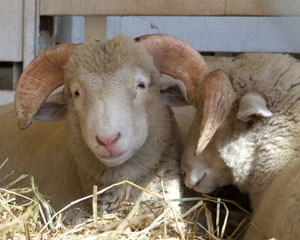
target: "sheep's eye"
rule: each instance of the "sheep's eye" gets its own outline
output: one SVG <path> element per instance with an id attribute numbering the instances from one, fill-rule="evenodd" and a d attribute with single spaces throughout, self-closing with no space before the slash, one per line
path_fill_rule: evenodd
<path id="1" fill-rule="evenodd" d="M 79 91 L 75 90 L 77 91 L 73 91 L 75 92 L 73 93 L 75 97 L 81 96 L 80 95 Z"/>
<path id="2" fill-rule="evenodd" d="M 146 87 L 144 83 L 138 83 L 137 88 L 143 89 L 147 88 Z"/>

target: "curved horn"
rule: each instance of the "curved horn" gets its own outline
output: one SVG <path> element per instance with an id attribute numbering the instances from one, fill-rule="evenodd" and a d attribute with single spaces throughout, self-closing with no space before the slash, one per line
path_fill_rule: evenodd
<path id="1" fill-rule="evenodd" d="M 77 45 L 78 44 L 61 44 L 46 50 L 39 54 L 23 72 L 18 82 L 15 95 L 15 108 L 18 119 L 18 126 L 22 129 L 28 128 L 31 124 L 33 115 L 37 112 L 42 103 L 51 92 L 62 84 L 63 66 L 68 60 L 70 55 Z"/>
<path id="2" fill-rule="evenodd" d="M 196 154 L 201 153 L 208 143 L 218 128 L 223 122 L 230 111 L 237 98 L 237 94 L 233 88 L 231 83 L 224 71 L 218 70 L 208 73 L 209 71 L 206 63 L 202 56 L 197 51 L 184 41 L 167 35 L 154 34 L 152 35 L 147 35 L 136 38 L 136 41 L 142 44 L 146 49 L 149 54 L 153 56 L 155 65 L 159 68 L 160 72 L 181 80 L 185 83 L 190 100 L 198 109 L 198 111 L 203 111 L 202 117 L 202 121 L 200 129 L 200 135 L 196 151 Z M 198 104 L 199 98 L 197 100 L 196 91 L 201 91 L 200 96 L 204 95 L 204 104 Z M 204 85 L 204 90 L 199 88 L 200 85 Z M 203 109 L 199 107 L 203 105 Z"/>
<path id="3" fill-rule="evenodd" d="M 41 104 L 52 91 L 62 84 L 63 66 L 68 60 L 69 56 L 77 45 L 73 44 L 64 44 L 48 49 L 43 52 L 36 58 L 31 63 L 22 74 L 17 86 L 15 101 L 15 105 L 19 127 L 22 129 L 28 128 L 32 121 L 32 117 L 38 110 Z M 146 49 L 154 58 L 154 62 L 161 72 L 169 75 L 175 78 L 183 80 L 187 87 L 188 94 L 192 103 L 196 103 L 195 91 L 201 78 L 208 72 L 208 68 L 204 60 L 200 54 L 187 43 L 174 37 L 156 34 L 157 35 L 147 35 L 136 38 L 136 41 L 143 45 Z"/>
<path id="4" fill-rule="evenodd" d="M 195 105 L 196 103 L 196 99 L 195 92 L 199 84 L 201 79 L 208 73 L 208 68 L 206 63 L 202 56 L 192 47 L 184 41 L 174 37 L 166 35 L 160 34 L 152 34 L 139 37 L 138 36 L 135 40 L 144 46 L 149 54 L 153 56 L 154 64 L 159 68 L 160 72 L 181 80 L 185 83 L 190 101 Z"/>
<path id="5" fill-rule="evenodd" d="M 198 114 L 202 113 L 202 121 L 200 127 L 200 133 L 197 147 L 196 151 L 196 155 L 198 155 L 202 152 L 209 142 L 219 127 L 223 122 L 226 118 L 228 114 L 231 110 L 234 104 L 237 99 L 237 94 L 233 88 L 231 82 L 223 71 L 218 69 L 206 75 L 203 80 L 204 86 L 204 92 L 200 92 L 204 94 L 203 103 L 203 109 L 197 108 Z M 199 99 L 200 102 L 203 99 Z"/>

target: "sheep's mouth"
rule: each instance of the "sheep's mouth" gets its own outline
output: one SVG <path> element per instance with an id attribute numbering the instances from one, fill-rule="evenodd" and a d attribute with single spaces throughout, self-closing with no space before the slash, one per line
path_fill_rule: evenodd
<path id="1" fill-rule="evenodd" d="M 124 153 L 121 153 L 121 154 L 106 156 L 104 156 L 100 155 L 101 160 L 102 159 L 109 160 L 113 160 L 122 156 Z"/>
<path id="2" fill-rule="evenodd" d="M 131 152 L 132 151 L 128 150 L 116 155 L 104 156 L 98 155 L 99 160 L 105 165 L 109 167 L 115 167 L 120 165 L 126 161 L 126 160 L 130 158 Z"/>

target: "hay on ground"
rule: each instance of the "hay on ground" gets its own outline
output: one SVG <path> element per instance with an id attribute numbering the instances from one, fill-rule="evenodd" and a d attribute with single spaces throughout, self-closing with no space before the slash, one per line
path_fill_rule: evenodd
<path id="1" fill-rule="evenodd" d="M 167 199 L 159 194 L 152 192 L 126 180 L 112 185 L 99 191 L 94 186 L 94 194 L 73 202 L 56 213 L 49 204 L 38 191 L 33 178 L 31 178 L 31 185 L 26 188 L 14 188 L 14 185 L 26 176 L 22 175 L 12 183 L 4 187 L 0 188 L 0 239 L 24 239 L 28 240 L 35 239 L 84 239 L 88 240 L 99 239 L 200 239 L 212 239 L 216 240 L 227 239 L 239 239 L 245 228 L 249 216 L 249 212 L 238 205 L 234 202 L 218 198 L 214 198 L 209 196 L 190 198 L 174 199 Z M 137 202 L 122 201 L 117 208 L 110 212 L 105 212 L 100 215 L 97 212 L 97 198 L 102 193 L 113 187 L 120 185 L 124 185 L 124 189 L 129 184 L 157 197 L 158 200 L 152 200 Z M 63 219 L 74 204 L 89 198 L 93 198 L 93 213 L 89 219 L 78 225 L 74 226 L 70 226 L 63 224 Z M 240 222 L 235 223 L 234 229 L 230 234 L 226 230 L 229 224 L 230 212 L 228 205 L 236 205 L 245 216 Z M 191 208 L 181 215 L 175 212 L 170 203 L 172 201 L 194 201 L 195 203 Z M 204 223 L 198 220 L 201 214 L 205 214 L 206 223 Z M 167 218 L 165 213 L 171 209 L 173 218 Z M 208 204 L 213 205 L 214 213 L 212 214 L 211 208 Z M 27 197 L 30 192 L 33 197 L 31 198 Z M 190 221 L 192 214 L 195 217 Z M 0 173 L 1 168 L 4 164 L 0 165 Z"/>

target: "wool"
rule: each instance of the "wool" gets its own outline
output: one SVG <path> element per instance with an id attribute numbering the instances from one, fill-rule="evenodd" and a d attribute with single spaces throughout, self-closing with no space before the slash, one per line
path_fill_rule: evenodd
<path id="1" fill-rule="evenodd" d="M 235 105 L 206 148 L 199 156 L 193 156 L 199 134 L 201 115 L 196 116 L 189 134 L 182 161 L 182 167 L 187 173 L 186 184 L 195 190 L 208 192 L 212 191 L 217 187 L 232 183 L 238 186 L 240 190 L 249 194 L 253 210 L 253 222 L 245 236 L 245 240 L 270 238 L 283 239 L 299 239 L 300 187 L 299 169 L 300 129 L 300 83 L 300 62 L 289 55 L 281 54 L 246 54 L 229 62 L 224 69 L 228 75 L 233 87 L 238 94 L 239 98 Z M 249 97 L 253 92 L 265 102 L 262 107 L 266 114 L 259 114 L 261 109 L 255 113 L 244 118 L 238 117 L 243 97 Z M 198 182 L 204 172 L 208 175 L 200 183 Z"/>
<path id="2" fill-rule="evenodd" d="M 39 116 L 39 119 L 51 119 L 64 117 L 66 119 L 55 122 L 43 122 L 35 121 L 28 130 L 22 131 L 17 128 L 17 117 L 13 111 L 6 114 L 0 118 L 0 160 L 9 158 L 8 162 L 1 171 L 1 177 L 8 175 L 13 169 L 15 173 L 5 180 L 9 181 L 21 173 L 33 175 L 41 193 L 50 198 L 50 202 L 57 211 L 71 201 L 91 193 L 93 185 L 97 185 L 101 189 L 126 179 L 152 191 L 162 193 L 161 181 L 163 181 L 167 198 L 180 198 L 182 193 L 182 186 L 179 171 L 179 162 L 182 148 L 177 136 L 176 123 L 171 108 L 165 105 L 160 96 L 160 74 L 153 63 L 152 57 L 139 45 L 127 37 L 120 35 L 111 40 L 103 41 L 91 41 L 78 46 L 71 55 L 69 61 L 64 67 L 64 91 L 47 99 L 39 111 L 39 115 L 47 114 L 52 116 Z M 120 146 L 128 150 L 120 163 L 117 159 L 111 166 L 109 161 L 98 156 L 98 149 L 102 147 L 95 139 L 95 134 L 113 135 L 114 131 L 121 131 Z M 115 207 L 125 194 L 121 186 L 107 191 L 100 196 L 98 205 L 100 211 Z M 132 187 L 127 189 L 127 199 L 134 201 L 151 197 Z M 78 223 L 77 216 L 72 216 L 71 222 Z M 139 81 L 146 85 L 142 89 L 138 88 Z M 174 203 L 175 209 L 180 210 L 179 203 Z M 20 184 L 27 185 L 28 181 Z"/>

